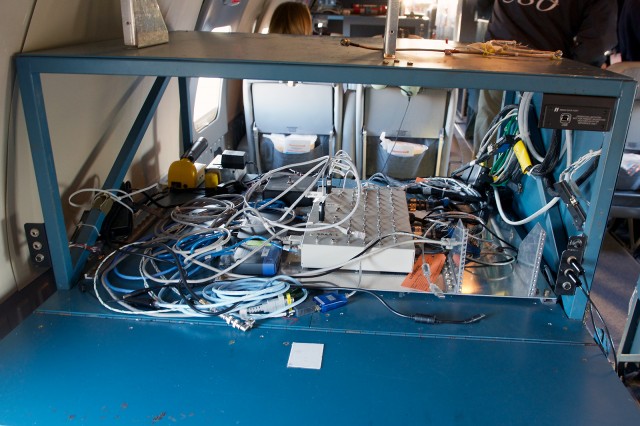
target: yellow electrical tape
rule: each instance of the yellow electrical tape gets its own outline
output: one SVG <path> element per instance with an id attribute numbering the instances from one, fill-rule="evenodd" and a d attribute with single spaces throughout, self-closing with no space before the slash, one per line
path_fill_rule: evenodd
<path id="1" fill-rule="evenodd" d="M 532 166 L 532 163 L 525 145 L 523 141 L 520 140 L 514 145 L 513 150 L 520 165 L 521 169 L 524 174 L 528 173 Z"/>

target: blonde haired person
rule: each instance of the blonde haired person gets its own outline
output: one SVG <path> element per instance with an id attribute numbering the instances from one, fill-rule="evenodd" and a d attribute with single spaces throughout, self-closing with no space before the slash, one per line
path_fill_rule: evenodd
<path id="1" fill-rule="evenodd" d="M 294 2 L 286 2 L 279 5 L 274 11 L 269 26 L 269 33 L 305 35 L 312 35 L 313 29 L 311 15 L 309 9 L 305 4 Z"/>

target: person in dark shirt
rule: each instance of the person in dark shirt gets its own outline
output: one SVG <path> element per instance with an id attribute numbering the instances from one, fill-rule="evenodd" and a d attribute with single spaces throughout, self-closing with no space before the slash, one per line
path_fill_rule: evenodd
<path id="1" fill-rule="evenodd" d="M 622 61 L 640 61 L 640 0 L 625 0 L 620 13 L 620 17 L 618 27 L 619 48 Z"/>
<path id="2" fill-rule="evenodd" d="M 595 66 L 603 66 L 606 62 L 606 53 L 615 47 L 617 43 L 616 29 L 617 25 L 617 3 L 612 0 L 494 0 L 491 18 L 485 40 L 513 40 L 534 49 L 549 51 L 562 50 L 564 58 L 572 59 Z M 502 99 L 502 92 L 481 90 L 479 95 L 478 106 L 474 130 L 473 148 L 476 153 L 480 143 L 487 131 L 492 118 L 499 112 Z"/>
<path id="3" fill-rule="evenodd" d="M 495 0 L 493 11 L 487 34 L 487 39 L 500 40 L 514 40 L 535 49 L 551 51 L 562 50 L 564 57 L 597 66 L 605 63 L 605 53 L 615 47 L 617 42 L 616 32 L 617 12 L 617 3 L 611 0 Z"/>

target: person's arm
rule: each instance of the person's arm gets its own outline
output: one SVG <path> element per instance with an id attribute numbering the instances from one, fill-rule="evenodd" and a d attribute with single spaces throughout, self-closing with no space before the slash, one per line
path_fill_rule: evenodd
<path id="1" fill-rule="evenodd" d="M 583 19 L 576 34 L 576 41 L 573 54 L 575 60 L 597 66 L 602 65 L 606 59 L 604 53 L 614 48 L 617 43 L 617 9 L 616 2 L 611 0 L 593 0 L 587 11 L 584 11 Z"/>

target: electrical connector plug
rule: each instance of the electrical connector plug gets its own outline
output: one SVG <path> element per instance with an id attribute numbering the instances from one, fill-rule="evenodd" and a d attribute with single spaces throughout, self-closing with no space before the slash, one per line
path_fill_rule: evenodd
<path id="1" fill-rule="evenodd" d="M 100 194 L 93 200 L 92 207 L 101 210 L 105 215 L 109 213 L 114 203 L 114 199 L 109 196 L 110 195 L 104 194 Z"/>
<path id="2" fill-rule="evenodd" d="M 316 304 L 314 300 L 308 299 L 290 309 L 289 316 L 294 316 L 298 318 L 320 311 L 320 307 Z"/>
<path id="3" fill-rule="evenodd" d="M 347 297 L 337 292 L 333 292 L 316 296 L 313 299 L 318 306 L 321 312 L 327 312 L 334 309 L 338 308 L 347 304 Z"/>
<path id="4" fill-rule="evenodd" d="M 225 321 L 228 325 L 241 331 L 245 332 L 252 328 L 255 322 L 253 319 L 245 320 L 244 321 L 227 314 L 220 314 L 219 317 Z"/>
<path id="5" fill-rule="evenodd" d="M 282 309 L 292 303 L 287 301 L 283 295 L 278 295 L 277 297 L 270 299 L 263 303 L 249 308 L 241 310 L 240 313 L 243 317 L 247 314 L 262 313 L 268 313 L 277 311 Z"/>

